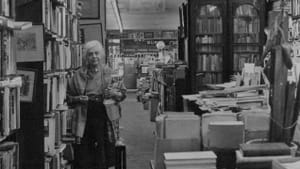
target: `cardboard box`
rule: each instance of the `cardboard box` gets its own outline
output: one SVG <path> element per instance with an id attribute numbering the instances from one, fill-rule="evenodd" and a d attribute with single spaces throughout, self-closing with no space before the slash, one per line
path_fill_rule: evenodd
<path id="1" fill-rule="evenodd" d="M 158 138 L 155 140 L 154 155 L 154 163 L 155 169 L 164 169 L 164 158 L 163 154 L 167 152 L 179 152 L 196 151 L 200 151 L 201 147 L 201 140 L 199 139 L 162 139 Z"/>
<path id="2" fill-rule="evenodd" d="M 173 112 L 166 112 L 165 114 L 161 115 L 156 118 L 156 130 L 157 136 L 158 138 L 173 139 L 185 139 L 196 138 L 200 138 L 201 131 L 200 130 L 200 117 L 196 115 L 195 115 L 191 112 L 185 112 L 181 113 Z"/>
<path id="3" fill-rule="evenodd" d="M 201 131 L 203 143 L 204 148 L 208 148 L 209 146 L 208 147 L 209 142 L 208 137 L 208 129 L 209 123 L 214 122 L 216 122 L 221 121 L 219 122 L 226 121 L 237 121 L 237 119 L 236 114 L 232 113 L 207 113 L 202 115 L 201 126 Z"/>

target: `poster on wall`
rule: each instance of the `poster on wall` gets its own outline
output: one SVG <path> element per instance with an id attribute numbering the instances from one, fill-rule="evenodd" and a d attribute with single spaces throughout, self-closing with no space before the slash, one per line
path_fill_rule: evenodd
<path id="1" fill-rule="evenodd" d="M 97 40 L 103 44 L 103 35 L 102 24 L 100 23 L 94 23 L 90 24 L 81 24 L 80 26 L 80 30 L 82 34 L 82 37 L 84 37 L 82 40 L 83 43 L 87 42 L 91 40 Z"/>
<path id="2" fill-rule="evenodd" d="M 99 7 L 100 9 L 100 3 L 99 5 L 100 1 L 98 0 L 81 0 L 82 8 L 82 15 L 80 19 L 100 19 L 100 12 Z"/>
<path id="3" fill-rule="evenodd" d="M 30 28 L 25 30 L 17 31 L 15 31 L 16 54 L 16 58 L 17 62 L 26 62 L 43 61 L 44 59 L 44 30 L 43 25 L 35 25 Z"/>

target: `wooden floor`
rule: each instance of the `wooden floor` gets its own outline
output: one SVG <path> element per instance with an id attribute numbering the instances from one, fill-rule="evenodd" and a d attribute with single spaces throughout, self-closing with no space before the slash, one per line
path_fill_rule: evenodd
<path id="1" fill-rule="evenodd" d="M 137 102 L 136 96 L 134 91 L 128 92 L 126 100 L 123 101 L 121 105 L 122 107 L 122 118 L 120 122 L 121 130 L 121 136 L 124 140 L 127 150 L 127 169 L 146 169 L 150 168 L 150 160 L 153 160 L 154 136 L 153 132 L 154 132 L 155 127 L 154 123 L 150 122 L 150 118 L 149 111 L 143 109 L 143 105 L 141 102 Z"/>

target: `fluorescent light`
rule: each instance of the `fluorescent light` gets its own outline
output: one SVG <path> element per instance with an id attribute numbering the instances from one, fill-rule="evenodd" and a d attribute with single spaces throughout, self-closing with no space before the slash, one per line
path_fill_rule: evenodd
<path id="1" fill-rule="evenodd" d="M 118 26 L 119 24 L 120 33 L 124 32 L 123 31 L 123 26 L 120 14 L 119 8 L 117 2 L 117 0 L 110 0 L 114 13 L 117 20 Z"/>

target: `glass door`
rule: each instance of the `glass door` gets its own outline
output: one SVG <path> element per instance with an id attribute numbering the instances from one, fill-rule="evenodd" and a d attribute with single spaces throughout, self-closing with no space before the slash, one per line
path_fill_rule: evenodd
<path id="1" fill-rule="evenodd" d="M 223 57 L 223 19 L 219 7 L 215 5 L 202 5 L 199 9 L 195 19 L 196 24 L 195 25 L 195 36 L 194 38 L 196 58 L 197 63 L 194 63 L 197 65 L 196 71 L 198 79 L 198 83 L 203 84 L 222 83 Z"/>
<path id="2" fill-rule="evenodd" d="M 244 66 L 244 63 L 259 63 L 259 56 L 260 48 L 259 44 L 260 40 L 260 20 L 259 15 L 257 9 L 252 5 L 248 4 L 244 4 L 237 7 L 234 12 L 233 21 L 233 70 L 236 72 L 240 72 Z"/>

